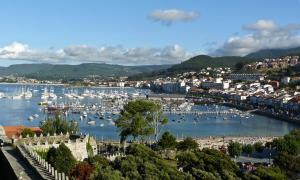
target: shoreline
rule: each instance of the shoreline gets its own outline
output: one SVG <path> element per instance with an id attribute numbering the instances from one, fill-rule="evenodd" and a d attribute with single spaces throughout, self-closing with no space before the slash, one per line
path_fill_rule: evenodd
<path id="1" fill-rule="evenodd" d="M 223 138 L 224 137 L 216 136 L 215 137 L 211 136 L 209 137 L 197 138 L 193 138 L 198 144 L 200 149 L 206 148 L 219 149 L 228 147 L 229 143 L 232 142 L 237 142 L 241 144 L 250 144 L 252 145 L 258 142 L 263 144 L 264 145 L 269 142 L 271 142 L 275 139 L 284 137 L 282 136 L 227 136 Z M 116 144 L 114 145 L 120 144 L 120 140 L 100 140 L 96 139 L 97 144 Z M 184 139 L 177 138 L 176 141 L 179 142 L 183 140 Z M 151 144 L 155 141 L 151 140 L 146 142 Z M 125 142 L 129 144 L 133 142 L 128 140 L 128 141 Z"/>
<path id="2" fill-rule="evenodd" d="M 215 136 L 211 135 L 213 136 L 209 136 L 197 137 L 188 136 L 186 137 L 190 137 L 196 141 L 210 141 L 223 140 L 224 138 L 224 141 L 237 141 L 253 140 L 253 139 L 260 140 L 265 140 L 267 141 L 272 140 L 277 138 L 281 138 L 285 135 L 263 135 L 261 136 L 257 135 L 253 136 L 249 135 L 239 135 L 241 136 L 236 135 L 222 136 L 217 135 Z M 103 140 L 98 138 L 97 137 L 97 142 L 102 142 L 107 143 L 111 142 L 116 143 L 120 141 L 117 139 L 107 139 L 103 138 Z M 179 142 L 185 139 L 186 138 L 176 138 L 176 141 Z M 151 140 L 149 141 L 153 141 L 155 140 Z M 90 135 L 93 137 L 95 136 Z M 128 141 L 129 143 L 129 140 Z"/>
<path id="3" fill-rule="evenodd" d="M 293 119 L 283 115 L 276 115 L 269 112 L 264 111 L 257 109 L 253 109 L 238 105 L 236 105 L 229 103 L 220 103 L 223 105 L 229 107 L 233 107 L 240 110 L 246 111 L 253 110 L 253 111 L 249 113 L 251 113 L 264 116 L 267 117 L 273 118 L 274 119 L 283 121 L 293 123 L 299 125 L 300 125 L 300 120 Z"/>
<path id="4" fill-rule="evenodd" d="M 0 85 L 24 85 L 37 86 L 41 85 L 39 86 L 63 86 L 77 88 L 125 88 L 123 89 L 130 88 L 136 88 L 134 87 L 126 87 L 110 86 L 82 86 L 66 84 L 57 83 L 53 84 L 43 83 L 14 83 L 0 82 Z"/>

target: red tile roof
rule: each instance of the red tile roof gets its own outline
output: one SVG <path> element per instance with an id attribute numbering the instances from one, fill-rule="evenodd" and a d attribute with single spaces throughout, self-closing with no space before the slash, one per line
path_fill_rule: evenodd
<path id="1" fill-rule="evenodd" d="M 3 126 L 3 127 L 5 131 L 5 133 L 8 138 L 12 138 L 13 136 L 17 137 L 20 136 L 21 132 L 26 128 L 29 128 L 30 129 L 37 134 L 39 134 L 43 131 L 38 127 L 28 127 L 20 125 L 21 126 Z"/>

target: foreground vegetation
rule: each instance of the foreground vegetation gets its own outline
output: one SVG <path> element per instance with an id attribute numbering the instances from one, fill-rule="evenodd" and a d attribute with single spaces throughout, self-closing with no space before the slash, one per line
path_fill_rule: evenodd
<path id="1" fill-rule="evenodd" d="M 125 106 L 116 124 L 120 132 L 121 142 L 125 141 L 128 137 L 132 137 L 133 143 L 125 149 L 125 155 L 118 157 L 113 161 L 109 161 L 104 156 L 98 155 L 94 156 L 93 153 L 88 153 L 89 157 L 82 162 L 77 162 L 68 148 L 62 143 L 57 149 L 51 148 L 46 152 L 37 152 L 56 168 L 60 172 L 64 172 L 73 179 L 101 179 L 105 180 L 132 179 L 176 179 L 180 180 L 191 179 L 247 179 L 251 180 L 258 179 L 270 179 L 274 180 L 289 179 L 299 179 L 300 169 L 300 131 L 296 130 L 292 131 L 287 135 L 282 138 L 275 139 L 274 141 L 265 145 L 261 143 L 249 144 L 241 144 L 234 142 L 230 143 L 227 150 L 205 149 L 200 150 L 197 142 L 191 138 L 187 138 L 182 141 L 177 142 L 175 137 L 171 133 L 166 132 L 153 144 L 147 144 L 145 140 L 151 136 L 158 137 L 161 127 L 167 122 L 165 118 L 161 113 L 161 106 L 154 102 L 143 100 L 137 100 L 129 103 Z M 273 166 L 256 165 L 251 169 L 245 169 L 233 161 L 233 158 L 239 156 L 243 153 L 248 155 L 254 152 L 262 152 L 266 149 L 271 149 L 276 152 Z M 78 128 L 71 123 L 58 117 L 45 121 L 41 126 L 45 133 L 50 133 L 69 132 Z M 33 135 L 30 131 L 24 129 L 24 134 Z M 91 148 L 87 144 L 87 150 Z"/>
<path id="2" fill-rule="evenodd" d="M 252 145 L 243 145 L 236 143 L 231 143 L 228 148 L 229 154 L 215 149 L 209 149 L 205 148 L 200 150 L 196 141 L 191 138 L 187 138 L 180 142 L 177 142 L 175 137 L 167 131 L 163 134 L 157 143 L 151 145 L 133 143 L 126 149 L 125 156 L 118 157 L 113 161 L 109 161 L 103 156 L 90 154 L 89 157 L 82 162 L 77 162 L 68 148 L 62 143 L 57 149 L 51 148 L 46 152 L 38 152 L 60 172 L 64 172 L 69 175 L 72 179 L 101 179 L 105 180 L 132 179 L 177 179 L 181 180 L 190 179 L 247 179 L 272 179 L 276 180 L 287 179 L 295 179 L 299 178 L 300 168 L 300 161 L 299 157 L 300 151 L 300 131 L 294 130 L 289 134 L 266 145 L 279 151 L 274 160 L 274 165 L 270 166 L 259 166 L 255 169 L 250 170 L 243 170 L 234 162 L 230 156 L 238 155 L 242 152 L 244 153 L 263 150 L 266 147 L 259 143 Z M 237 154 L 231 153 L 236 151 Z"/>

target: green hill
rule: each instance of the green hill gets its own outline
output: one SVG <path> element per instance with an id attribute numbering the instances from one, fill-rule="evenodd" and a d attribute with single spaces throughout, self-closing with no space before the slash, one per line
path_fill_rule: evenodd
<path id="1" fill-rule="evenodd" d="M 73 65 L 64 65 L 42 64 L 22 64 L 12 65 L 8 67 L 0 67 L 0 75 L 12 75 L 25 76 L 30 78 L 43 79 L 80 79 L 92 75 L 104 77 L 110 77 L 129 76 L 145 72 L 145 73 L 158 70 L 165 69 L 170 67 L 170 65 L 160 65 L 138 66 L 126 66 L 105 64 L 91 63 L 83 63 L 85 64 Z"/>
<path id="2" fill-rule="evenodd" d="M 200 55 L 193 57 L 188 60 L 183 62 L 179 64 L 174 65 L 167 69 L 163 69 L 156 71 L 131 76 L 130 79 L 134 80 L 147 79 L 151 79 L 161 77 L 170 76 L 179 73 L 190 71 L 198 71 L 204 68 L 210 67 L 214 68 L 219 67 L 226 67 L 235 68 L 236 63 L 242 63 L 244 64 L 252 62 L 257 61 L 257 60 L 249 58 L 234 56 L 215 57 L 211 57 L 206 55 Z"/>
<path id="3" fill-rule="evenodd" d="M 296 47 L 298 48 L 281 49 L 268 49 L 262 50 L 252 53 L 249 54 L 244 57 L 248 58 L 262 59 L 265 58 L 276 58 L 289 55 L 300 55 L 300 47 Z"/>
<path id="4" fill-rule="evenodd" d="M 214 57 L 212 57 L 204 55 L 200 55 L 192 58 L 179 64 L 175 65 L 168 69 L 168 71 L 180 72 L 191 71 L 198 71 L 202 69 L 203 68 L 210 67 L 214 68 L 219 67 L 227 67 L 234 68 L 236 64 L 241 62 L 246 63 L 252 62 L 254 61 L 253 59 L 235 56 Z"/>

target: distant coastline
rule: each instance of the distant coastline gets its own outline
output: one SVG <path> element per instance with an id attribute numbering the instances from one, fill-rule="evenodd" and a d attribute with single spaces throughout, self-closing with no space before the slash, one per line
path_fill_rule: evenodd
<path id="1" fill-rule="evenodd" d="M 126 87 L 110 86 L 82 86 L 74 85 L 59 83 L 55 83 L 51 84 L 47 83 L 14 83 L 0 82 L 0 86 L 1 84 L 6 85 L 12 84 L 19 85 L 30 85 L 32 86 L 37 85 L 41 85 L 45 86 L 43 85 L 56 86 L 63 86 L 74 87 L 74 88 L 78 87 L 82 88 L 80 87 L 96 88 L 135 88 L 133 87 Z"/>

